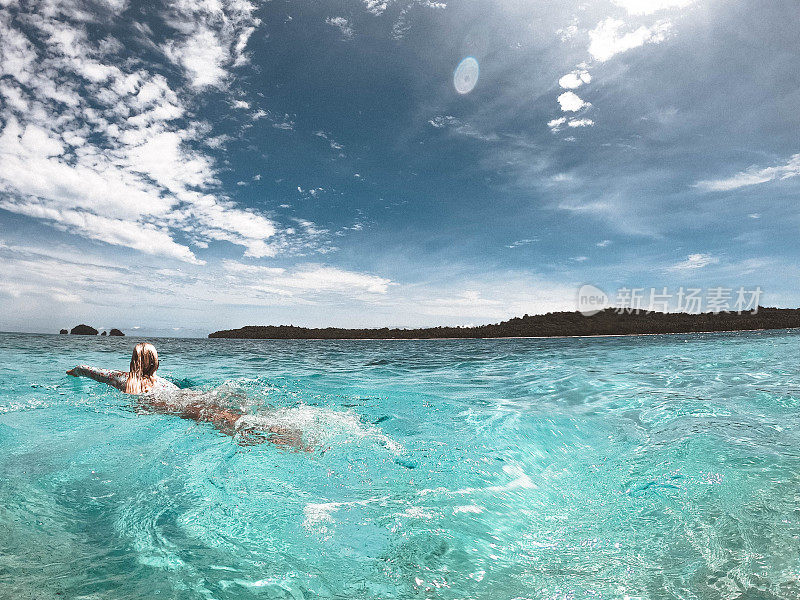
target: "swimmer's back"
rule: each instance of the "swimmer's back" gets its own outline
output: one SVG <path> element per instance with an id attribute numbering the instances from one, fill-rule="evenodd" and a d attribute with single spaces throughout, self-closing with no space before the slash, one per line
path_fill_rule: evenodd
<path id="1" fill-rule="evenodd" d="M 155 375 L 154 380 L 155 380 L 153 386 L 149 391 L 151 393 L 167 391 L 174 391 L 180 389 L 177 385 L 165 379 Z"/>

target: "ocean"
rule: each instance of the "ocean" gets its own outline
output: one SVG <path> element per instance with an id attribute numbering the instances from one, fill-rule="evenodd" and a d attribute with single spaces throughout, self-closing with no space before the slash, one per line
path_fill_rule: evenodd
<path id="1" fill-rule="evenodd" d="M 269 443 L 247 445 L 204 424 L 165 414 L 141 414 L 134 398 L 87 379 L 69 378 L 64 371 L 78 363 L 125 370 L 136 339 L 0 333 L 0 598 L 53 599 L 429 598 L 434 599 L 800 599 L 800 332 L 760 332 L 567 339 L 379 341 L 294 341 L 199 339 L 153 339 L 161 358 L 160 374 L 184 388 L 202 389 L 215 402 L 246 410 L 248 423 L 298 428 L 309 451 L 297 451 Z"/>

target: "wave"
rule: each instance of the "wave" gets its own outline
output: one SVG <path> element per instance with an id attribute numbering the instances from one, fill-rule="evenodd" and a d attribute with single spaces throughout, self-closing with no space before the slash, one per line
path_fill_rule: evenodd
<path id="1" fill-rule="evenodd" d="M 367 506 L 377 504 L 381 506 L 398 505 L 404 508 L 404 512 L 395 514 L 402 517 L 417 519 L 433 519 L 437 514 L 422 506 L 408 506 L 410 500 L 406 497 L 384 496 L 348 501 L 323 502 L 317 503 L 312 502 L 306 503 L 303 510 L 304 516 L 303 526 L 310 531 L 327 535 L 336 521 L 333 515 L 342 509 Z M 466 487 L 458 489 L 451 489 L 444 487 L 420 489 L 414 494 L 421 499 L 431 495 L 454 499 L 466 496 L 496 496 L 522 489 L 536 489 L 538 486 L 524 470 L 521 465 L 512 464 L 502 466 L 503 473 L 511 479 L 506 483 L 480 487 Z M 472 501 L 470 504 L 460 503 L 451 506 L 452 514 L 482 514 L 487 508 Z"/>

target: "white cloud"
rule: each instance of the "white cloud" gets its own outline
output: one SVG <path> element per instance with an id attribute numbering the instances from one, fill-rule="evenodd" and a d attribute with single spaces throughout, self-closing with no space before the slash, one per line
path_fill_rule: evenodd
<path id="1" fill-rule="evenodd" d="M 314 135 L 323 139 L 327 141 L 331 149 L 338 151 L 344 148 L 344 146 L 333 139 L 329 133 L 319 130 L 321 131 L 315 131 Z"/>
<path id="2" fill-rule="evenodd" d="M 588 71 L 581 69 L 567 74 L 561 77 L 558 82 L 560 86 L 565 89 L 575 89 L 584 84 L 587 84 L 591 82 L 591 76 Z"/>
<path id="3" fill-rule="evenodd" d="M 492 307 L 499 306 L 503 303 L 499 300 L 482 297 L 480 292 L 475 290 L 467 290 L 457 296 L 448 298 L 437 298 L 425 301 L 426 306 L 446 309 L 448 312 L 461 308 Z"/>
<path id="4" fill-rule="evenodd" d="M 515 241 L 505 247 L 511 249 L 516 248 L 521 246 L 530 244 L 538 241 L 538 238 L 526 238 L 528 239 L 523 239 Z"/>
<path id="5" fill-rule="evenodd" d="M 775 180 L 784 180 L 800 175 L 800 154 L 793 154 L 785 164 L 771 167 L 761 168 L 752 167 L 728 178 L 713 180 L 706 180 L 698 182 L 694 186 L 711 191 L 728 191 L 748 186 L 764 183 Z"/>
<path id="6" fill-rule="evenodd" d="M 52 300 L 61 295 L 59 304 L 81 298 L 81 310 L 116 327 L 134 329 L 143 318 L 150 327 L 194 326 L 202 336 L 210 330 L 250 323 L 265 323 L 262 307 L 275 307 L 266 323 L 297 323 L 298 307 L 302 307 L 301 324 L 316 326 L 336 325 L 357 327 L 390 325 L 413 326 L 496 322 L 511 317 L 560 310 L 574 310 L 574 292 L 579 282 L 554 283 L 527 273 L 505 272 L 447 286 L 404 287 L 381 275 L 308 264 L 291 267 L 271 266 L 228 261 L 200 266 L 185 263 L 177 267 L 165 267 L 160 260 L 141 255 L 141 260 L 117 262 L 105 252 L 75 252 L 73 248 L 55 245 L 47 248 L 10 248 L 0 243 L 0 261 L 3 265 L 3 276 L 0 280 L 0 311 L 8 325 L 35 313 L 46 316 L 36 322 L 43 328 L 60 328 L 77 318 L 71 308 L 65 313 Z M 143 313 L 129 319 L 119 308 L 133 304 L 142 307 Z"/>
<path id="7" fill-rule="evenodd" d="M 27 112 L 30 108 L 27 98 L 20 88 L 7 82 L 0 82 L 0 94 L 3 98 L 10 108 L 18 112 Z"/>
<path id="8" fill-rule="evenodd" d="M 556 31 L 556 34 L 558 34 L 560 41 L 564 42 L 568 41 L 577 35 L 579 29 L 577 25 L 573 23 L 564 28 L 561 28 Z"/>
<path id="9" fill-rule="evenodd" d="M 255 287 L 264 289 L 286 296 L 291 296 L 299 294 L 330 292 L 359 296 L 363 294 L 386 294 L 392 281 L 386 278 L 341 269 L 334 267 L 318 265 L 304 265 L 292 270 L 254 265 L 249 265 L 231 261 L 225 261 L 225 266 L 228 271 L 244 277 L 247 282 Z"/>
<path id="10" fill-rule="evenodd" d="M 456 125 L 460 122 L 453 116 L 449 115 L 442 115 L 436 116 L 427 122 L 431 125 L 436 128 L 443 128 L 449 125 Z"/>
<path id="11" fill-rule="evenodd" d="M 564 92 L 557 98 L 562 111 L 567 112 L 575 112 L 585 107 L 591 106 L 591 104 L 582 100 L 579 96 L 573 92 L 569 91 Z"/>
<path id="12" fill-rule="evenodd" d="M 613 241 L 606 239 L 596 243 L 596 247 L 604 248 L 610 245 Z"/>
<path id="13" fill-rule="evenodd" d="M 42 248 L 7 245 L 0 242 L 0 258 L 4 271 L 0 286 L 0 306 L 8 307 L 8 298 L 20 299 L 15 306 L 39 303 L 52 312 L 52 302 L 81 302 L 95 310 L 98 306 L 129 306 L 134 302 L 146 307 L 170 308 L 170 319 L 189 304 L 192 308 L 190 318 L 196 320 L 199 311 L 205 310 L 209 314 L 218 314 L 220 305 L 233 306 L 329 306 L 332 300 L 370 304 L 380 303 L 395 284 L 387 278 L 343 269 L 307 264 L 291 268 L 272 267 L 225 261 L 218 265 L 185 265 L 178 269 L 158 267 L 158 263 L 145 259 L 135 264 L 117 264 L 106 257 L 83 253 L 75 253 L 73 249 L 56 247 Z"/>
<path id="14" fill-rule="evenodd" d="M 35 49 L 28 38 L 17 29 L 11 26 L 8 18 L 0 14 L 0 30 L 2 34 L 0 38 L 0 73 L 13 77 L 21 83 L 27 84 L 30 78 L 31 67 L 37 57 Z"/>
<path id="15" fill-rule="evenodd" d="M 450 131 L 456 134 L 484 141 L 493 142 L 499 141 L 502 138 L 497 134 L 493 132 L 484 132 L 477 129 L 470 124 L 462 121 L 451 115 L 438 115 L 427 122 L 433 127 L 439 129 L 449 128 Z"/>
<path id="16" fill-rule="evenodd" d="M 260 23 L 253 15 L 256 7 L 247 0 L 215 0 L 206 2 L 179 2 L 172 4 L 171 11 L 167 16 L 168 24 L 178 32 L 175 38 L 163 44 L 162 48 L 168 58 L 183 68 L 193 87 L 200 88 L 210 86 L 225 87 L 230 77 L 229 69 L 242 66 L 248 62 L 245 50 L 250 37 Z"/>
<path id="17" fill-rule="evenodd" d="M 365 6 L 367 11 L 377 16 L 382 14 L 387 8 L 389 3 L 388 0 L 363 0 Z"/>
<path id="18" fill-rule="evenodd" d="M 660 11 L 668 9 L 684 8 L 694 4 L 695 0 L 614 0 L 615 4 L 625 9 L 631 15 L 648 15 Z"/>
<path id="19" fill-rule="evenodd" d="M 354 34 L 353 30 L 349 23 L 347 19 L 343 17 L 330 17 L 326 19 L 326 23 L 339 29 L 339 30 L 344 39 L 351 39 Z"/>
<path id="20" fill-rule="evenodd" d="M 589 32 L 590 42 L 589 51 L 595 60 L 602 62 L 608 60 L 616 55 L 648 43 L 659 43 L 666 38 L 671 29 L 671 23 L 667 20 L 662 20 L 649 27 L 643 25 L 632 31 L 624 32 L 622 31 L 626 24 L 620 20 L 608 17 Z"/>
<path id="21" fill-rule="evenodd" d="M 304 268 L 295 272 L 291 278 L 287 281 L 287 285 L 303 289 L 350 292 L 354 290 L 361 290 L 368 293 L 379 294 L 385 294 L 391 281 L 385 278 L 342 270 L 334 267 L 322 266 Z"/>
<path id="22" fill-rule="evenodd" d="M 579 284 L 562 284 L 541 280 L 528 274 L 504 273 L 498 279 L 461 283 L 454 289 L 424 290 L 424 295 L 399 302 L 404 312 L 409 315 L 420 314 L 435 317 L 435 323 L 441 323 L 443 317 L 464 324 L 489 323 L 523 315 L 563 310 L 574 310 L 574 302 L 575 290 Z M 431 319 L 426 319 L 426 323 L 431 323 Z"/>
<path id="23" fill-rule="evenodd" d="M 260 114 L 254 114 L 253 116 L 254 120 L 264 117 L 269 117 L 269 119 L 272 123 L 273 128 L 290 131 L 294 130 L 295 122 L 289 114 L 285 112 L 282 116 L 273 114 L 263 111 L 259 111 Z"/>
<path id="24" fill-rule="evenodd" d="M 41 126 L 30 124 L 23 128 L 14 117 L 9 117 L 0 135 L 0 187 L 24 196 L 38 198 L 41 203 L 60 209 L 65 208 L 88 210 L 101 206 L 104 213 L 110 217 L 134 219 L 140 216 L 166 211 L 171 204 L 156 192 L 154 188 L 144 183 L 133 174 L 105 161 L 92 157 L 70 164 L 55 155 L 63 152 L 63 148 L 54 136 L 44 139 Z M 34 135 L 29 134 L 31 130 L 37 131 Z"/>
<path id="25" fill-rule="evenodd" d="M 227 77 L 227 72 L 224 66 L 229 59 L 226 49 L 212 30 L 200 25 L 192 34 L 179 42 L 169 42 L 164 48 L 167 56 L 180 65 L 186 70 L 192 84 L 197 87 L 202 87 L 210 85 L 220 86 Z"/>
<path id="26" fill-rule="evenodd" d="M 0 199 L 0 208 L 35 218 L 52 221 L 59 229 L 80 234 L 85 237 L 114 245 L 125 246 L 147 254 L 164 256 L 187 262 L 202 264 L 187 247 L 177 244 L 165 229 L 161 229 L 151 224 L 100 216 L 82 210 L 60 209 L 49 207 L 37 201 L 13 201 Z"/>
<path id="27" fill-rule="evenodd" d="M 688 255 L 687 259 L 667 268 L 668 271 L 679 271 L 699 269 L 709 265 L 718 263 L 719 259 L 709 254 L 699 253 Z"/>
<path id="28" fill-rule="evenodd" d="M 573 128 L 582 127 L 589 127 L 594 125 L 594 120 L 583 118 L 585 119 L 570 119 L 567 123 L 568 126 Z"/>
<path id="29" fill-rule="evenodd" d="M 567 119 L 564 116 L 559 118 L 553 119 L 548 122 L 547 125 L 554 133 L 559 131 L 566 122 Z"/>
<path id="30" fill-rule="evenodd" d="M 211 127 L 199 121 L 182 127 L 176 121 L 186 114 L 193 95 L 171 87 L 165 78 L 135 63 L 118 61 L 114 44 L 91 45 L 83 23 L 71 22 L 68 16 L 59 23 L 33 11 L 27 17 L 30 35 L 37 35 L 42 52 L 34 51 L 31 42 L 0 13 L 0 68 L 5 76 L 0 89 L 4 101 L 0 107 L 0 181 L 2 208 L 45 221 L 61 229 L 91 239 L 190 262 L 198 262 L 193 252 L 177 236 L 203 248 L 213 239 L 243 246 L 248 256 L 268 256 L 291 244 L 286 240 L 266 242 L 277 235 L 276 225 L 264 215 L 241 208 L 219 192 L 214 161 L 195 148 L 203 141 L 213 147 L 212 138 L 202 140 Z M 236 2 L 225 9 L 246 14 L 246 3 Z"/>
<path id="31" fill-rule="evenodd" d="M 570 199 L 566 199 L 558 204 L 558 208 L 560 209 L 578 213 L 592 213 L 596 214 L 607 213 L 611 213 L 613 208 L 612 204 L 606 201 L 596 201 L 582 202 Z"/>
<path id="32" fill-rule="evenodd" d="M 203 140 L 203 144 L 210 148 L 215 149 L 221 148 L 225 144 L 233 139 L 232 137 L 226 134 L 222 134 L 220 135 L 208 137 Z"/>

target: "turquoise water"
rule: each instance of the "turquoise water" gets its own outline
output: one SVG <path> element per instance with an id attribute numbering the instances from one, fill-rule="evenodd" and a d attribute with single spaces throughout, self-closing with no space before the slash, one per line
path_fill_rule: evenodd
<path id="1" fill-rule="evenodd" d="M 795 331 L 586 339 L 437 341 L 325 341 L 155 340 L 163 362 L 160 372 L 183 387 L 201 388 L 216 402 L 246 408 L 251 422 L 300 427 L 313 452 L 292 452 L 269 443 L 246 446 L 206 425 L 167 415 L 136 413 L 132 399 L 93 381 L 68 378 L 63 371 L 78 363 L 124 369 L 135 339 L 0 334 L 0 598 L 292 598 L 560 599 L 565 598 L 799 598 L 800 594 L 800 337 Z"/>

